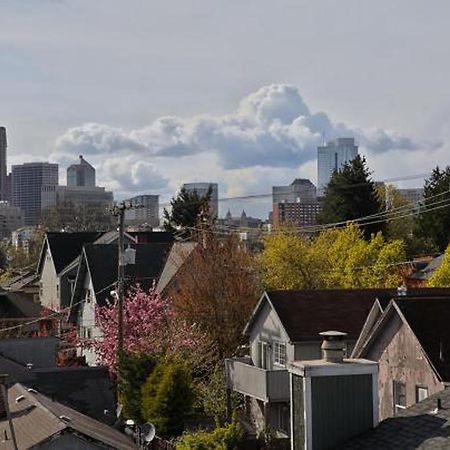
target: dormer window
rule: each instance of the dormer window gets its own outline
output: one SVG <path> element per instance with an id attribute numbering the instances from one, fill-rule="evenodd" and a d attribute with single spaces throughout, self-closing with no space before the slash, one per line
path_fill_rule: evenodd
<path id="1" fill-rule="evenodd" d="M 280 365 L 282 366 L 286 366 L 286 343 L 274 342 L 273 346 L 274 360 L 274 364 Z"/>

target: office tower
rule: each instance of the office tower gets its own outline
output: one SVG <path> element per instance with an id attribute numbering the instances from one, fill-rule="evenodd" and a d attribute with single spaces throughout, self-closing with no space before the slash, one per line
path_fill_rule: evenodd
<path id="1" fill-rule="evenodd" d="M 424 189 L 422 188 L 406 188 L 402 189 L 399 189 L 399 193 L 404 197 L 407 202 L 413 204 L 413 205 L 417 205 L 422 201 L 424 200 Z"/>
<path id="2" fill-rule="evenodd" d="M 280 203 L 294 203 L 310 201 L 315 201 L 317 196 L 316 192 L 316 188 L 312 182 L 308 179 L 296 178 L 290 185 L 284 186 L 273 186 L 272 189 L 273 204 Z"/>
<path id="3" fill-rule="evenodd" d="M 96 173 L 95 168 L 91 165 L 80 155 L 78 164 L 73 164 L 67 168 L 67 186 L 75 186 L 96 187 Z"/>
<path id="4" fill-rule="evenodd" d="M 322 197 L 334 171 L 340 170 L 344 164 L 354 159 L 358 153 L 358 147 L 355 145 L 354 138 L 340 138 L 327 142 L 326 145 L 318 147 L 318 195 Z"/>
<path id="5" fill-rule="evenodd" d="M 10 238 L 13 231 L 23 227 L 23 213 L 20 208 L 15 206 L 11 206 L 8 202 L 4 201 L 0 201 L 0 238 Z"/>
<path id="6" fill-rule="evenodd" d="M 300 227 L 305 226 L 315 225 L 317 216 L 321 210 L 321 204 L 317 201 L 316 188 L 312 182 L 308 179 L 299 179 L 294 180 L 290 185 L 284 186 L 273 186 L 272 191 L 272 201 L 273 205 L 272 216 L 272 223 L 275 229 L 288 224 Z"/>
<path id="7" fill-rule="evenodd" d="M 0 127 L 0 200 L 7 200 L 7 142 L 6 127 Z"/>
<path id="8" fill-rule="evenodd" d="M 199 197 L 203 197 L 207 195 L 210 188 L 211 190 L 211 196 L 209 204 L 210 206 L 210 211 L 211 215 L 217 218 L 219 210 L 218 201 L 218 183 L 199 182 L 194 183 L 186 183 L 182 186 L 186 191 L 191 192 L 197 192 Z"/>
<path id="9" fill-rule="evenodd" d="M 125 224 L 133 226 L 159 227 L 159 195 L 139 195 L 128 199 L 135 208 L 126 210 L 125 215 Z"/>
<path id="10" fill-rule="evenodd" d="M 38 162 L 34 163 L 27 163 L 20 165 L 12 165 L 12 195 L 13 205 L 21 208 L 24 213 L 24 221 L 25 225 L 37 225 L 41 217 L 42 201 L 43 191 L 54 189 L 58 184 L 58 165 L 45 162 Z"/>

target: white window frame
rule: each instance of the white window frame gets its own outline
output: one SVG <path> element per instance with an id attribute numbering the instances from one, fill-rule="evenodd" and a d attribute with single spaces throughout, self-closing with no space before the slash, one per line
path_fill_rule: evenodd
<path id="1" fill-rule="evenodd" d="M 265 369 L 268 369 L 269 363 L 269 343 L 265 341 L 259 340 L 257 346 L 258 344 L 258 353 L 257 355 L 258 367 Z"/>
<path id="2" fill-rule="evenodd" d="M 406 409 L 407 405 L 406 394 L 406 383 L 394 380 L 393 381 L 393 398 L 394 414 L 398 414 L 399 410 Z M 402 405 L 397 402 L 398 385 L 400 385 L 404 386 L 405 405 Z"/>
<path id="3" fill-rule="evenodd" d="M 280 366 L 282 367 L 286 367 L 287 361 L 287 352 L 286 343 L 282 342 L 276 342 L 276 340 L 273 344 L 273 359 L 274 365 Z M 283 349 L 283 351 L 280 350 Z"/>
<path id="4" fill-rule="evenodd" d="M 416 388 L 416 403 L 418 403 L 421 401 L 425 400 L 429 396 L 428 387 L 420 385 L 417 385 Z M 421 394 L 421 390 L 424 394 L 423 398 L 419 398 L 421 397 L 420 392 Z"/>

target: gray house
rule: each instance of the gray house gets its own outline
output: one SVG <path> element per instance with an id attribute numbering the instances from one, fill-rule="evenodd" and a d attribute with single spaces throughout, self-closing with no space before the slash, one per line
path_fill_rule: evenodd
<path id="1" fill-rule="evenodd" d="M 287 365 L 295 361 L 317 360 L 321 358 L 321 340 L 319 333 L 325 330 L 337 330 L 347 333 L 344 351 L 346 356 L 350 355 L 373 304 L 378 297 L 395 295 L 396 290 L 392 289 L 380 290 L 367 289 L 363 290 L 314 290 L 292 291 L 267 291 L 262 296 L 243 332 L 249 340 L 249 356 L 242 358 L 233 358 L 225 360 L 225 369 L 227 389 L 245 395 L 248 417 L 258 430 L 268 426 L 282 435 L 289 435 L 290 419 L 289 405 L 290 391 Z"/>
<path id="2" fill-rule="evenodd" d="M 381 314 L 373 311 L 368 316 L 373 318 L 366 323 L 353 353 L 354 357 L 368 359 L 379 362 L 379 406 L 381 420 L 396 415 L 404 409 L 426 398 L 443 390 L 450 381 L 450 335 L 448 331 L 450 320 L 450 290 L 422 289 L 428 291 L 428 295 L 416 296 L 402 296 L 393 299 Z M 447 291 L 447 296 L 441 296 L 443 291 Z M 379 320 L 372 320 L 377 315 Z"/>

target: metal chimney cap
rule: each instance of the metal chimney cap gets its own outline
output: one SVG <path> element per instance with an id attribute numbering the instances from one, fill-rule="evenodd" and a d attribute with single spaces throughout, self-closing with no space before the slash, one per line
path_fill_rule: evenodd
<path id="1" fill-rule="evenodd" d="M 329 340 L 338 340 L 342 339 L 347 336 L 347 333 L 343 332 L 335 331 L 332 330 L 328 331 L 321 332 L 318 334 L 324 338 L 324 339 Z"/>

